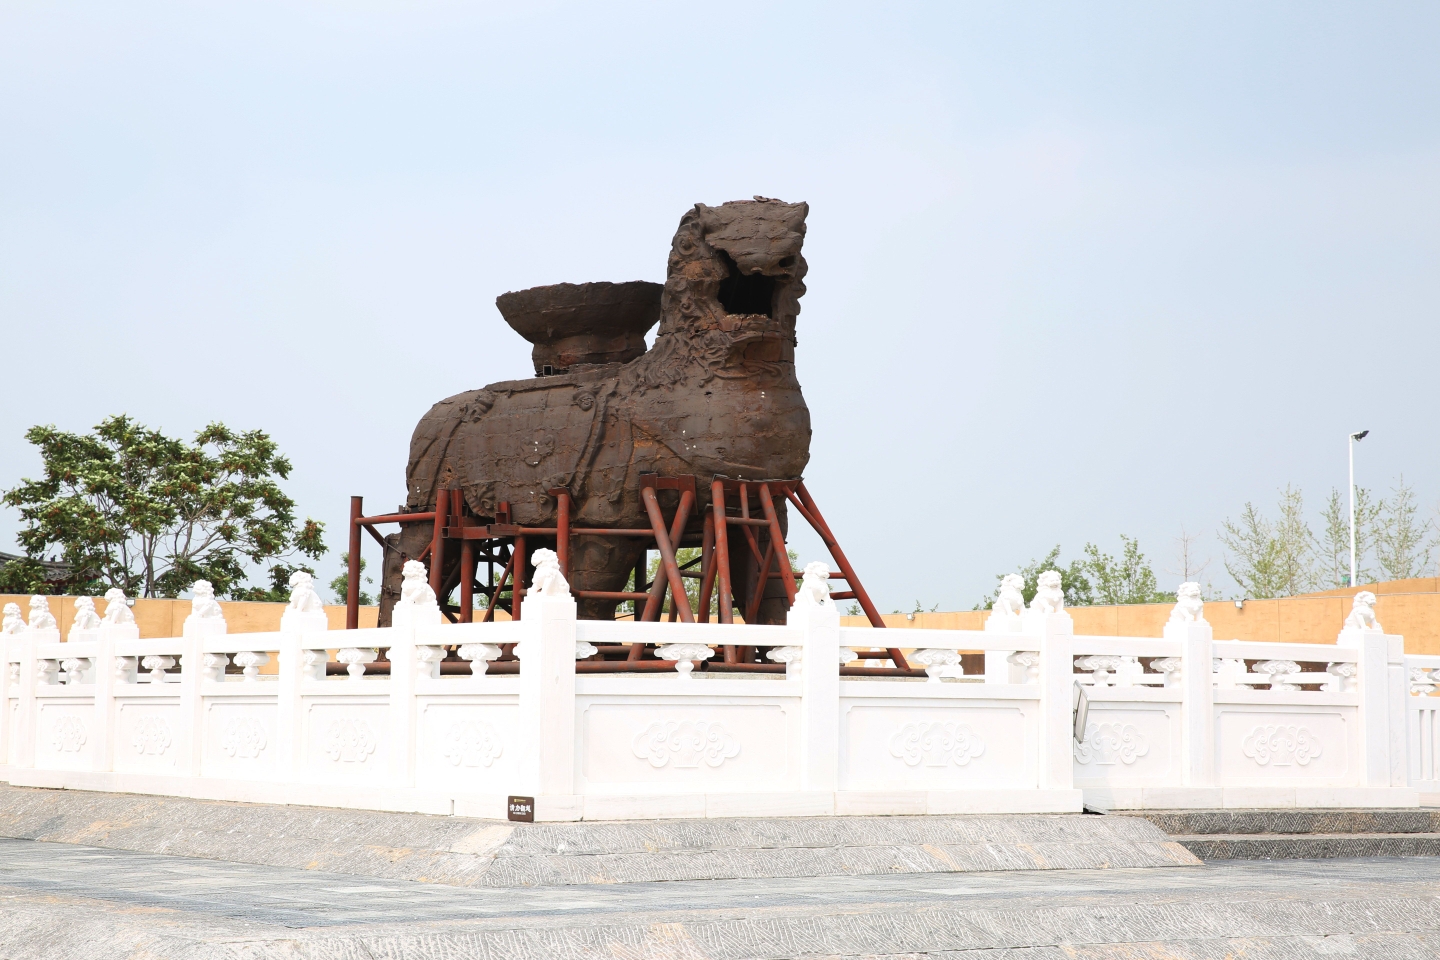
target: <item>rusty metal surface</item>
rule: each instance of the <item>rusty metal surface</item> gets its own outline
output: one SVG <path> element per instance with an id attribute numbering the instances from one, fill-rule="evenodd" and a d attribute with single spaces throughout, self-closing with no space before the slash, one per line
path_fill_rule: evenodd
<path id="1" fill-rule="evenodd" d="M 611 304 L 587 314 L 587 298 L 601 297 L 602 285 L 569 285 L 505 295 L 507 315 L 536 345 L 536 357 L 566 358 L 565 372 L 497 383 L 441 400 L 422 418 L 413 434 L 407 475 L 406 511 L 432 512 L 442 490 L 457 489 L 478 523 L 493 522 L 502 503 L 510 504 L 509 523 L 529 527 L 558 525 L 557 487 L 571 493 L 570 525 L 580 528 L 647 528 L 651 520 L 641 498 L 641 473 L 703 478 L 692 517 L 710 507 L 709 477 L 749 480 L 799 478 L 809 458 L 810 420 L 794 367 L 795 331 L 806 266 L 801 254 L 808 204 L 755 199 L 687 210 L 672 242 L 654 347 L 629 362 L 573 362 L 605 351 L 584 345 L 587 315 L 597 344 L 632 332 L 640 321 Z M 577 534 L 568 559 L 570 582 L 578 591 L 621 592 L 648 542 Z M 425 524 L 405 524 L 397 548 L 408 557 L 421 557 L 433 533 Z M 756 614 L 760 623 L 783 619 L 787 584 L 776 581 Z M 581 617 L 609 619 L 619 600 L 592 596 L 581 600 Z M 734 584 L 746 583 L 758 574 L 747 551 L 730 550 Z M 398 564 L 386 562 L 381 623 L 398 593 Z M 534 318 L 561 300 L 569 312 L 550 328 Z M 673 515 L 680 494 L 661 489 L 659 502 Z M 754 529 L 763 555 L 775 525 Z M 780 530 L 788 529 L 785 499 L 774 503 Z M 554 537 L 530 536 L 527 547 L 554 546 Z M 459 563 L 459 548 L 446 552 L 446 565 Z"/>

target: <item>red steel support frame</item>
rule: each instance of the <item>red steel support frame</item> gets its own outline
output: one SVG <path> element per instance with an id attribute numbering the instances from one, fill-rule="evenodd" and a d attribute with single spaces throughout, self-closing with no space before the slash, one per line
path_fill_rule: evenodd
<path id="1" fill-rule="evenodd" d="M 711 481 L 711 507 L 700 520 L 700 530 L 687 529 L 697 500 L 694 476 L 664 477 L 645 473 L 641 479 L 641 496 L 651 528 L 583 528 L 573 526 L 574 499 L 564 487 L 548 491 L 557 501 L 556 527 L 513 526 L 508 503 L 498 504 L 494 523 L 482 525 L 469 516 L 461 490 L 438 490 L 433 511 L 364 517 L 362 497 L 351 497 L 346 628 L 358 629 L 362 528 L 383 547 L 386 540 L 375 530 L 375 524 L 431 522 L 435 533 L 419 560 L 430 559 L 430 582 L 437 595 L 458 578 L 444 578 L 445 539 L 460 539 L 460 621 L 473 622 L 476 539 L 491 542 L 487 555 L 494 562 L 508 540 L 511 552 L 498 581 L 490 587 L 484 620 L 492 620 L 503 590 L 509 585 L 512 616 L 519 620 L 525 592 L 526 536 L 555 537 L 560 566 L 568 579 L 571 571 L 571 539 L 577 535 L 653 538 L 661 557 L 661 575 L 645 589 L 643 562 L 637 565 L 634 591 L 575 591 L 577 598 L 647 601 L 638 619 L 659 621 L 667 591 L 673 599 L 670 619 L 697 622 L 684 586 L 685 577 L 700 577 L 700 621 L 707 622 L 713 596 L 721 623 L 734 623 L 734 607 L 740 602 L 748 622 L 756 618 L 769 579 L 780 578 L 789 604 L 798 592 L 774 501 L 779 493 L 820 536 L 840 569 L 832 578 L 845 581 L 851 589 L 833 594 L 836 599 L 855 598 L 874 627 L 886 626 L 802 480 L 740 481 L 717 477 Z M 735 595 L 730 568 L 730 527 L 739 527 L 756 564 L 755 588 L 743 600 Z M 701 540 L 700 572 L 682 571 L 675 553 L 683 541 L 698 534 Z M 672 523 L 666 524 L 656 491 L 662 489 L 679 491 L 680 497 Z M 745 670 L 778 666 L 738 662 L 734 647 L 726 647 L 724 665 Z M 914 673 L 898 647 L 886 649 L 898 672 Z M 753 487 L 765 518 L 751 517 L 750 497 Z M 640 661 L 641 650 L 631 646 L 629 662 L 650 669 L 651 661 Z M 766 549 L 761 551 L 754 527 L 766 527 Z M 735 495 L 739 516 L 729 516 L 730 495 Z M 587 673 L 609 662 L 587 663 Z"/>

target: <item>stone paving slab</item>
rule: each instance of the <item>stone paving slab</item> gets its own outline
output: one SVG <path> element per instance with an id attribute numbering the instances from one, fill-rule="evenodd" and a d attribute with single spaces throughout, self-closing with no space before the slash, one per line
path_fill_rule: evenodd
<path id="1" fill-rule="evenodd" d="M 1363 834 L 1343 833 L 1339 834 L 1281 835 L 1246 834 L 1233 835 L 1215 834 L 1195 836 L 1178 836 L 1173 838 L 1203 860 L 1312 859 L 1374 857 L 1440 857 L 1440 834 Z"/>
<path id="2" fill-rule="evenodd" d="M 1147 820 L 1169 835 L 1237 834 L 1440 834 L 1440 809 L 1238 809 L 1126 811 L 1114 815 Z"/>
<path id="3" fill-rule="evenodd" d="M 1440 859 L 1233 862 L 1180 870 L 1129 869 L 704 881 L 500 890 L 472 889 L 46 843 L 0 842 L 0 956 L 7 960 L 107 960 L 124 957 L 247 960 L 490 958 L 564 960 L 603 957 L 613 960 L 849 960 L 1133 958 L 1284 960 L 1345 956 L 1386 959 L 1440 956 Z"/>
<path id="4" fill-rule="evenodd" d="M 520 824 L 464 818 L 222 802 L 96 792 L 0 787 L 0 837 L 39 840 L 476 887 L 493 887 L 991 870 L 1198 866 L 1198 858 L 1141 818 L 1065 815 L 767 818 Z"/>

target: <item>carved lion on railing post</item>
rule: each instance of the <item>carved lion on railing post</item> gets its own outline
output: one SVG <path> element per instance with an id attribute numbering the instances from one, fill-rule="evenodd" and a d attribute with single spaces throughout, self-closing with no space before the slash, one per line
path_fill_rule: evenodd
<path id="1" fill-rule="evenodd" d="M 1345 621 L 1344 628 L 1369 632 L 1384 632 L 1377 619 L 1374 608 L 1377 602 L 1377 596 L 1371 591 L 1359 591 L 1354 597 L 1351 611 Z"/>
<path id="2" fill-rule="evenodd" d="M 1061 613 L 1064 607 L 1064 598 L 1061 575 L 1057 571 L 1051 570 L 1040 573 L 1037 582 L 1037 592 L 1030 605 L 1031 611 L 1049 615 Z"/>
<path id="3" fill-rule="evenodd" d="M 1177 589 L 1177 601 L 1169 617 L 1169 622 L 1204 622 L 1204 605 L 1201 596 L 1201 589 L 1199 584 L 1194 582 L 1187 582 L 1180 585 Z"/>

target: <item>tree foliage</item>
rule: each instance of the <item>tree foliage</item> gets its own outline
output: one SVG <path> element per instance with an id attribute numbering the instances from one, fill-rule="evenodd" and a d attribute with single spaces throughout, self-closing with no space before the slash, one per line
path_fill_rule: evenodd
<path id="1" fill-rule="evenodd" d="M 1250 501 L 1246 503 L 1238 520 L 1225 520 L 1217 534 L 1228 551 L 1225 562 L 1226 569 L 1248 597 L 1260 599 L 1294 595 L 1310 588 L 1314 580 L 1315 539 L 1304 517 L 1303 495 L 1298 488 L 1287 486 L 1280 496 L 1277 518 L 1264 516 Z"/>
<path id="2" fill-rule="evenodd" d="M 1132 604 L 1173 601 L 1175 593 L 1159 591 L 1157 578 L 1135 539 L 1121 534 L 1122 550 L 1119 560 L 1087 542 L 1083 551 L 1085 559 L 1076 559 L 1065 565 L 1060 561 L 1061 548 L 1058 544 L 1044 557 L 1014 571 L 1024 579 L 1022 594 L 1028 605 L 1037 592 L 1039 573 L 1053 569 L 1059 573 L 1066 606 L 1088 606 L 1098 604 Z M 991 609 L 998 594 L 998 583 L 1007 574 L 997 574 L 997 591 L 983 599 L 974 609 Z"/>
<path id="3" fill-rule="evenodd" d="M 171 438 L 123 416 L 108 417 L 89 434 L 68 433 L 51 426 L 34 426 L 25 435 L 40 451 L 44 472 L 40 480 L 27 479 L 3 494 L 4 503 L 19 510 L 24 525 L 18 539 L 32 560 L 56 549 L 75 574 L 67 592 L 92 594 L 117 586 L 131 596 L 174 597 L 200 578 L 211 581 L 218 595 L 245 599 L 274 596 L 295 568 L 293 561 L 301 555 L 316 559 L 324 554 L 323 525 L 312 519 L 297 525 L 294 504 L 278 484 L 290 474 L 291 465 L 263 431 L 236 432 L 217 422 L 198 432 L 193 443 Z M 267 587 L 245 586 L 247 565 L 269 563 Z"/>
<path id="4" fill-rule="evenodd" d="M 1323 531 L 1319 540 L 1312 586 L 1320 588 L 1336 588 L 1350 585 L 1350 519 L 1348 498 L 1340 490 L 1332 488 L 1322 515 Z M 1375 572 L 1368 565 L 1386 507 L 1385 500 L 1376 501 L 1369 489 L 1356 486 L 1355 497 L 1357 583 L 1367 583 L 1375 579 Z"/>
<path id="5" fill-rule="evenodd" d="M 1053 569 L 1060 573 L 1062 589 L 1067 606 L 1084 606 L 1092 604 L 1094 595 L 1085 563 L 1076 559 L 1067 566 L 1060 564 L 1061 547 L 1057 545 L 1045 557 L 1034 561 L 1016 571 L 1024 580 L 1022 592 L 1025 601 L 1028 605 L 1038 591 L 1038 577 L 1040 573 Z M 997 585 L 996 592 L 984 598 L 976 609 L 991 609 L 998 594 L 998 584 L 1007 574 L 997 574 Z"/>
<path id="6" fill-rule="evenodd" d="M 1387 579 L 1396 580 L 1420 577 L 1429 565 L 1434 547 L 1433 530 L 1430 521 L 1419 519 L 1419 510 L 1414 492 L 1401 475 L 1391 495 L 1383 501 L 1385 509 L 1374 538 L 1376 561 Z"/>
<path id="7" fill-rule="evenodd" d="M 344 604 L 348 603 L 349 571 L 349 551 L 344 551 L 340 557 L 342 572 L 330 581 L 329 586 L 337 604 Z M 373 578 L 364 576 L 367 564 L 366 560 L 362 557 L 359 564 L 362 584 L 359 594 L 359 604 L 365 607 L 374 603 L 374 596 L 364 589 L 364 584 L 373 584 Z"/>
<path id="8" fill-rule="evenodd" d="M 1175 593 L 1159 591 L 1156 576 L 1138 545 L 1138 541 L 1121 534 L 1122 550 L 1118 561 L 1110 555 L 1102 552 L 1093 544 L 1087 543 L 1084 549 L 1086 559 L 1083 564 L 1093 585 L 1094 602 L 1100 604 L 1140 604 L 1175 600 Z"/>

